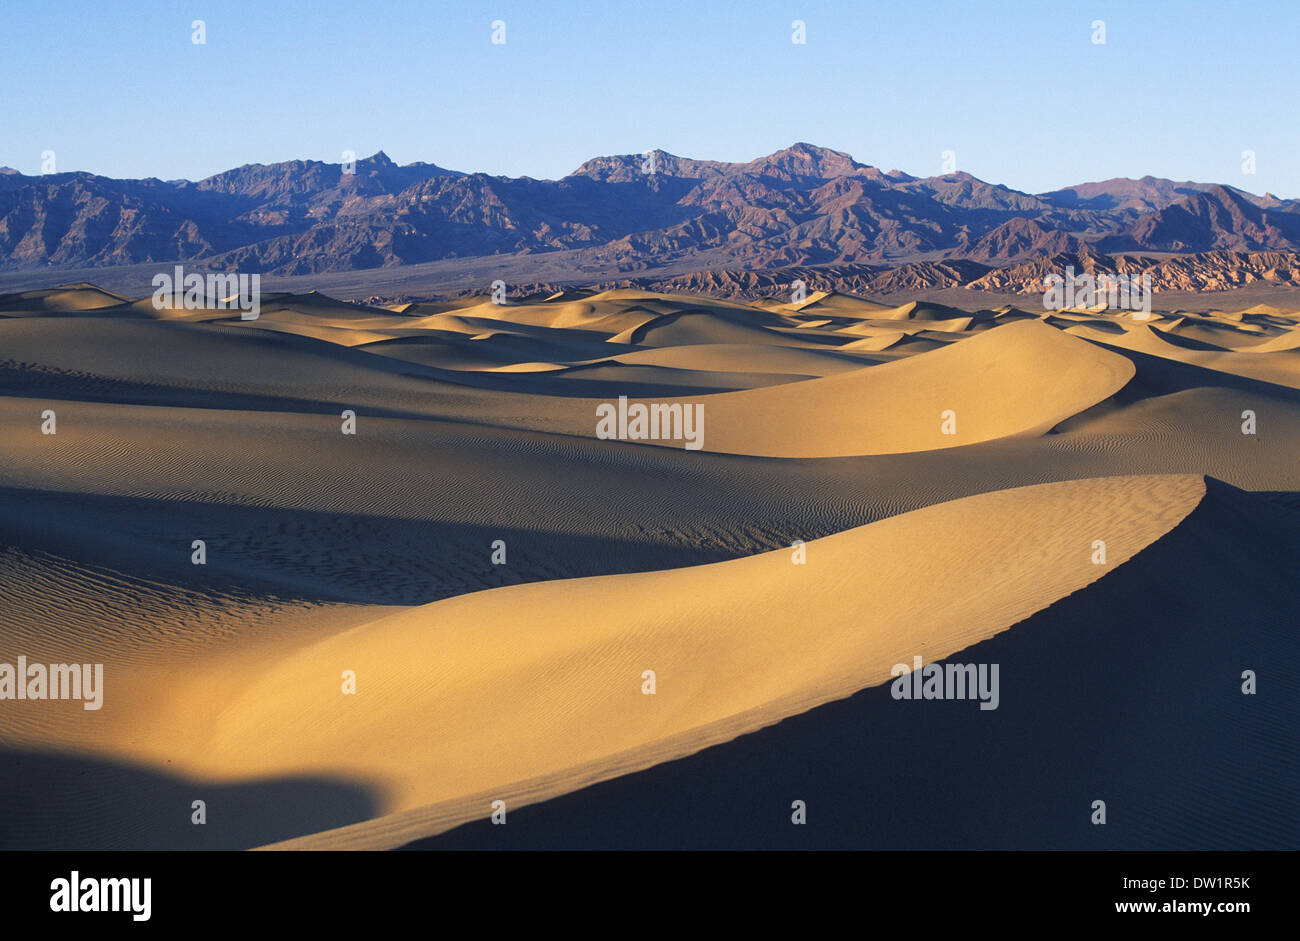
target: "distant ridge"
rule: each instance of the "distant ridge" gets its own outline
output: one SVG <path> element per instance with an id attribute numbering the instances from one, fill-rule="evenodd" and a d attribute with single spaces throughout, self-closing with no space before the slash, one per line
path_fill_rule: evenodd
<path id="1" fill-rule="evenodd" d="M 865 265 L 793 266 L 760 270 L 716 269 L 663 277 L 650 276 L 597 282 L 595 287 L 633 287 L 656 291 L 751 299 L 789 294 L 796 282 L 803 282 L 806 291 L 837 291 L 862 296 L 887 296 L 955 288 L 1004 294 L 1042 295 L 1045 275 L 1072 268 L 1079 274 L 1121 274 L 1150 275 L 1152 291 L 1213 292 L 1254 285 L 1300 288 L 1300 252 L 1210 252 L 1162 258 L 1147 256 L 1112 256 L 1081 249 L 1075 252 L 1062 252 L 997 267 L 964 258 L 911 263 L 896 267 Z M 535 285 L 532 290 L 560 290 L 558 285 Z"/>
<path id="2" fill-rule="evenodd" d="M 748 162 L 693 160 L 661 151 L 593 158 L 559 181 L 449 171 L 430 162 L 398 166 L 382 151 L 349 165 L 304 161 L 245 165 L 199 181 L 116 180 L 81 172 L 32 176 L 0 170 L 0 270 L 83 268 L 189 261 L 221 269 L 293 275 L 402 266 L 433 261 L 566 252 L 565 266 L 599 278 L 672 267 L 676 271 L 850 264 L 886 267 L 957 260 L 1002 265 L 1079 252 L 1115 253 L 1300 252 L 1300 200 L 1259 197 L 1230 186 L 1143 178 L 1086 183 L 1041 195 L 1026 194 L 958 171 L 925 179 L 860 163 L 848 154 L 802 142 Z"/>

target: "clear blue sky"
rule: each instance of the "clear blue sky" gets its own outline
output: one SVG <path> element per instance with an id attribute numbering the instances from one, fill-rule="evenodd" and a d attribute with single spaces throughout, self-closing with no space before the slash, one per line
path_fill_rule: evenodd
<path id="1" fill-rule="evenodd" d="M 1155 176 L 1234 184 L 1254 192 L 1300 197 L 1300 124 L 1294 112 L 1300 2 L 1217 2 L 830 0 L 528 0 L 524 2 L 361 0 L 288 3 L 205 0 L 86 2 L 10 1 L 0 28 L 0 164 L 38 173 L 43 150 L 55 151 L 58 171 L 85 170 L 116 177 L 200 178 L 240 164 L 307 158 L 338 162 L 344 149 L 365 156 L 381 149 L 399 163 L 426 161 L 455 169 L 544 178 L 562 177 L 591 156 L 661 148 L 681 156 L 744 161 L 802 140 L 849 152 L 861 162 L 923 175 L 939 173 L 942 151 L 955 150 L 958 169 L 1032 193 L 1113 176 Z M 207 45 L 190 43 L 193 19 L 206 20 Z M 490 43 L 491 22 L 506 21 L 506 44 Z M 794 19 L 806 21 L 806 45 L 790 42 Z M 1105 20 L 1107 44 L 1093 45 L 1091 22 Z M 1242 173 L 1243 150 L 1255 151 L 1257 174 Z"/>

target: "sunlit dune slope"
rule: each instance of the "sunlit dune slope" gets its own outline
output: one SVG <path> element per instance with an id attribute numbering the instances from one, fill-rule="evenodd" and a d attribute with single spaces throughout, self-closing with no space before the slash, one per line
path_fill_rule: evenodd
<path id="1" fill-rule="evenodd" d="M 171 760 L 173 769 L 211 780 L 309 773 L 371 782 L 390 813 L 497 790 L 503 799 L 531 799 L 690 752 L 889 678 L 892 666 L 918 655 L 937 660 L 1003 630 L 1056 600 L 1090 584 L 1172 528 L 1197 505 L 1205 491 L 1202 477 L 1098 478 L 1000 491 L 931 507 L 807 543 L 805 565 L 794 564 L 793 549 L 686 569 L 534 584 L 462 596 L 404 612 L 341 633 L 268 662 L 252 658 L 217 663 L 182 688 L 160 684 L 156 715 L 122 728 L 122 749 L 137 761 Z M 477 798 L 453 813 L 457 821 L 485 812 Z M 344 670 L 355 671 L 357 695 L 340 693 Z M 645 670 L 656 671 L 656 694 L 641 692 Z M 1095 539 L 1106 541 L 1106 565 L 1094 564 Z"/>
<path id="2" fill-rule="evenodd" d="M 920 451 L 965 445 L 1014 435 L 1037 434 L 1116 393 L 1135 374 L 1132 362 L 1040 323 L 1027 321 L 996 328 L 956 344 L 896 362 L 790 385 L 704 397 L 704 450 L 774 457 L 823 457 Z"/>

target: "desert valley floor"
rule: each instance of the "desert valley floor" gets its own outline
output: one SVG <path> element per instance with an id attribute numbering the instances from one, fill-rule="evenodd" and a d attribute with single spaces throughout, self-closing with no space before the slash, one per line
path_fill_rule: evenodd
<path id="1" fill-rule="evenodd" d="M 1003 307 L 971 312 L 929 303 L 887 304 L 833 293 L 751 303 L 629 290 L 368 307 L 314 294 L 264 295 L 255 321 L 226 310 L 170 310 L 83 284 L 0 296 L 0 662 L 103 663 L 103 708 L 72 701 L 0 701 L 0 847 L 9 848 L 743 847 L 1149 849 L 1300 848 L 1297 641 L 1300 587 L 1300 304 L 1157 312 L 1147 321 L 1126 312 Z M 894 699 L 891 668 L 915 659 L 1001 665 L 999 705 Z M 597 438 L 597 407 L 620 400 L 704 406 L 701 445 Z M 491 823 L 495 801 L 505 801 L 507 826 Z M 793 802 L 805 803 L 807 824 L 792 826 Z"/>

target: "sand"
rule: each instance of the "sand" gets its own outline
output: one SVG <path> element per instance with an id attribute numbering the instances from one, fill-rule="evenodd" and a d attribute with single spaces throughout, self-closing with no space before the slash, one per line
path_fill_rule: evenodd
<path id="1" fill-rule="evenodd" d="M 0 658 L 104 663 L 105 706 L 92 714 L 74 702 L 1 702 L 0 844 L 8 847 L 389 848 L 442 834 L 447 846 L 483 825 L 497 799 L 536 823 L 537 844 L 565 845 L 545 821 L 613 788 L 645 815 L 665 769 L 689 760 L 710 780 L 733 780 L 733 744 L 775 741 L 795 718 L 826 730 L 828 710 L 883 694 L 895 663 L 950 658 L 996 643 L 1009 664 L 1055 638 L 1097 636 L 1162 655 L 1195 612 L 1144 606 L 1167 590 L 1170 566 L 1191 566 L 1180 593 L 1211 602 L 1248 584 L 1272 603 L 1232 628 L 1263 665 L 1294 655 L 1294 634 L 1276 626 L 1295 606 L 1260 573 L 1295 547 L 1300 484 L 1300 313 L 1281 308 L 1163 313 L 1146 323 L 1105 311 L 978 311 L 819 294 L 798 306 L 619 291 L 497 305 L 484 298 L 384 310 L 313 295 L 268 295 L 255 322 L 226 311 L 164 311 L 84 285 L 0 297 Z M 1253 821 L 1295 789 L 1276 770 L 1225 771 L 1232 734 L 1200 732 L 1218 746 L 1167 760 L 1220 794 L 1247 794 L 1237 809 L 1193 802 L 1200 829 L 1176 825 L 1177 781 L 1123 778 L 1153 727 L 1140 724 L 1095 749 L 1093 761 L 1149 812 L 1113 830 L 1115 846 L 1245 848 L 1265 840 Z M 596 406 L 622 396 L 632 403 L 704 406 L 703 443 L 597 439 Z M 1251 739 L 1265 770 L 1294 760 L 1294 721 L 1272 701 L 1269 724 Z M 1040 826 L 1011 841 L 974 827 L 976 845 L 1088 844 L 1035 804 Z M 933 792 L 907 777 L 870 780 L 883 799 L 907 790 L 967 808 L 983 790 Z M 874 699 L 862 721 L 887 739 L 902 719 Z M 1074 732 L 1039 722 L 1021 730 L 1047 752 Z M 689 830 L 660 826 L 629 840 L 691 845 Z M 1125 633 L 1085 623 L 1086 606 L 1123 613 Z M 739 822 L 706 845 L 764 845 Z M 1107 683 L 1102 659 L 1070 701 L 1085 702 Z M 971 730 L 939 727 L 934 748 L 957 747 Z M 1029 769 L 1043 794 L 1064 788 L 1052 769 Z M 1170 656 L 1171 690 L 1201 667 Z M 209 801 L 210 823 L 191 825 L 191 800 Z M 1225 625 L 1197 624 L 1209 651 Z M 192 540 L 206 541 L 207 565 L 191 565 Z M 343 410 L 356 413 L 357 435 L 340 434 Z M 1004 707 L 1023 724 L 1028 693 Z M 45 410 L 57 413 L 57 434 L 40 433 Z M 342 693 L 343 670 L 356 671 L 357 694 Z M 491 561 L 496 539 L 509 547 L 505 565 Z M 655 670 L 655 694 L 642 693 L 644 670 Z M 1244 573 L 1231 559 L 1260 558 Z"/>

